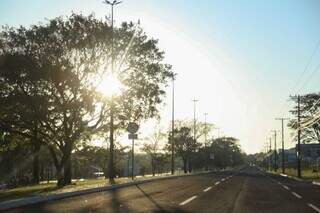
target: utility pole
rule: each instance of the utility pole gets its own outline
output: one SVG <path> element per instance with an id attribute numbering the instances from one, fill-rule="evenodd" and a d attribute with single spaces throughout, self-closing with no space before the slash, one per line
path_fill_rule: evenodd
<path id="1" fill-rule="evenodd" d="M 270 152 L 269 159 L 269 171 L 271 171 L 271 154 L 272 150 L 271 146 L 272 142 L 272 138 L 270 136 L 269 138 L 269 154 Z"/>
<path id="2" fill-rule="evenodd" d="M 172 148 L 171 146 L 172 151 L 171 156 L 171 174 L 173 175 L 175 170 L 174 159 L 175 159 L 174 155 L 175 153 L 175 149 L 174 132 L 174 100 L 175 102 L 174 97 L 175 99 L 174 83 L 176 74 L 174 74 L 172 78 L 172 122 L 171 139 L 171 144 Z"/>
<path id="3" fill-rule="evenodd" d="M 301 151 L 300 146 L 301 142 L 300 139 L 301 141 L 301 136 L 300 121 L 301 117 L 300 106 L 300 95 L 298 95 L 298 119 L 297 117 L 298 121 L 298 138 L 297 155 L 297 167 L 298 177 L 301 178 Z"/>
<path id="4" fill-rule="evenodd" d="M 284 175 L 285 171 L 285 163 L 284 165 L 285 160 L 285 156 L 284 143 L 284 120 L 288 120 L 288 118 L 283 118 L 283 117 L 281 118 L 276 118 L 276 120 L 281 120 L 282 137 L 282 172 Z"/>
<path id="5" fill-rule="evenodd" d="M 109 136 L 110 140 L 109 155 L 109 166 L 108 164 L 109 170 L 109 181 L 110 183 L 114 183 L 114 137 L 114 104 L 112 99 L 111 97 L 110 116 L 110 127 Z M 114 45 L 113 26 L 114 22 L 113 17 L 113 7 L 121 3 L 121 1 L 119 1 L 115 0 L 111 2 L 107 0 L 104 0 L 103 4 L 104 3 L 111 6 L 111 72 L 114 73 Z"/>
<path id="6" fill-rule="evenodd" d="M 200 101 L 196 99 L 191 100 L 193 101 L 194 105 L 194 122 L 193 120 L 194 124 L 193 123 L 194 130 L 193 128 L 194 132 L 194 140 L 196 140 L 196 102 Z"/>
<path id="7" fill-rule="evenodd" d="M 276 144 L 277 131 L 275 130 L 271 131 L 274 132 L 274 152 L 275 150 L 274 155 L 274 171 L 277 172 L 277 142 Z"/>
<path id="8" fill-rule="evenodd" d="M 205 136 L 204 134 L 205 138 L 205 144 L 204 142 L 205 148 L 205 170 L 208 171 L 208 159 L 209 155 L 208 157 L 207 146 L 207 117 L 208 113 L 204 113 L 205 119 Z"/>

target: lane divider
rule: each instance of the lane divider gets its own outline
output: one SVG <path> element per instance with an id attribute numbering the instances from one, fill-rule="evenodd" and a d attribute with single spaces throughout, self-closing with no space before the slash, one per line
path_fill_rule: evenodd
<path id="1" fill-rule="evenodd" d="M 320 209 L 314 205 L 310 203 L 307 204 L 307 205 L 317 212 L 320 213 Z"/>
<path id="2" fill-rule="evenodd" d="M 289 187 L 288 187 L 284 185 L 281 186 L 287 190 L 290 190 Z"/>
<path id="3" fill-rule="evenodd" d="M 193 196 L 184 201 L 179 204 L 181 206 L 182 206 L 188 203 L 197 198 L 196 194 L 195 196 Z"/>
<path id="4" fill-rule="evenodd" d="M 303 197 L 298 194 L 294 192 L 291 192 L 294 196 L 300 199 Z"/>
<path id="5" fill-rule="evenodd" d="M 179 204 L 181 206 L 183 206 L 195 199 L 197 198 L 197 195 L 195 195 L 191 197 L 184 201 Z M 229 176 L 225 178 L 223 178 L 219 181 L 215 182 L 214 185 L 218 185 L 222 182 L 232 177 L 234 175 L 230 176 Z M 212 190 L 212 186 L 211 186 L 207 187 L 207 188 L 202 191 L 205 192 L 206 192 L 210 190 L 211 188 Z"/>
<path id="6" fill-rule="evenodd" d="M 209 191 L 212 187 L 211 186 L 207 188 L 202 191 L 205 192 Z"/>

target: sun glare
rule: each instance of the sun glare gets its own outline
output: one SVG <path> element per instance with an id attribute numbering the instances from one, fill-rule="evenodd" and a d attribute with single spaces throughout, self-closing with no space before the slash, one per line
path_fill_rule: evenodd
<path id="1" fill-rule="evenodd" d="M 110 97 L 111 97 L 120 93 L 121 91 L 122 85 L 120 81 L 114 75 L 110 74 L 106 76 L 105 76 L 100 83 L 97 88 L 99 92 L 103 93 L 105 96 Z"/>

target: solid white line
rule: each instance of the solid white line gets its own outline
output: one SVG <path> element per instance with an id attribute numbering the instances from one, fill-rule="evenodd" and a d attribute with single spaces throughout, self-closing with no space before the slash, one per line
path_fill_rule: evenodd
<path id="1" fill-rule="evenodd" d="M 314 205 L 310 203 L 308 203 L 308 206 L 315 210 L 316 212 L 320 213 L 320 209 Z"/>
<path id="2" fill-rule="evenodd" d="M 302 199 L 301 198 L 303 197 L 298 194 L 294 192 L 291 193 L 298 198 Z"/>
<path id="3" fill-rule="evenodd" d="M 190 202 L 196 198 L 197 198 L 197 196 L 193 196 L 188 199 L 184 201 L 179 204 L 181 206 L 186 204 Z"/>
<path id="4" fill-rule="evenodd" d="M 216 185 L 220 184 L 220 181 L 219 181 L 214 184 Z"/>
<path id="5" fill-rule="evenodd" d="M 289 187 L 288 187 L 284 185 L 281 186 L 287 190 L 289 190 Z"/>
<path id="6" fill-rule="evenodd" d="M 212 187 L 209 187 L 205 189 L 202 191 L 205 192 L 209 191 Z"/>

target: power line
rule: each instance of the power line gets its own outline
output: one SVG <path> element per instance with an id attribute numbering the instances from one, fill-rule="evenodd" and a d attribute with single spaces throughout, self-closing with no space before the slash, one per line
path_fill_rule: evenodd
<path id="1" fill-rule="evenodd" d="M 296 91 L 301 81 L 303 76 L 307 71 L 308 70 L 311 63 L 320 46 L 320 40 L 319 40 L 316 45 L 308 61 L 307 62 L 307 63 L 302 72 L 297 79 L 293 85 L 292 89 L 294 92 L 292 93 L 297 93 Z M 280 109 L 279 115 L 280 114 L 282 114 L 283 110 L 287 104 L 289 102 L 285 102 Z"/>

